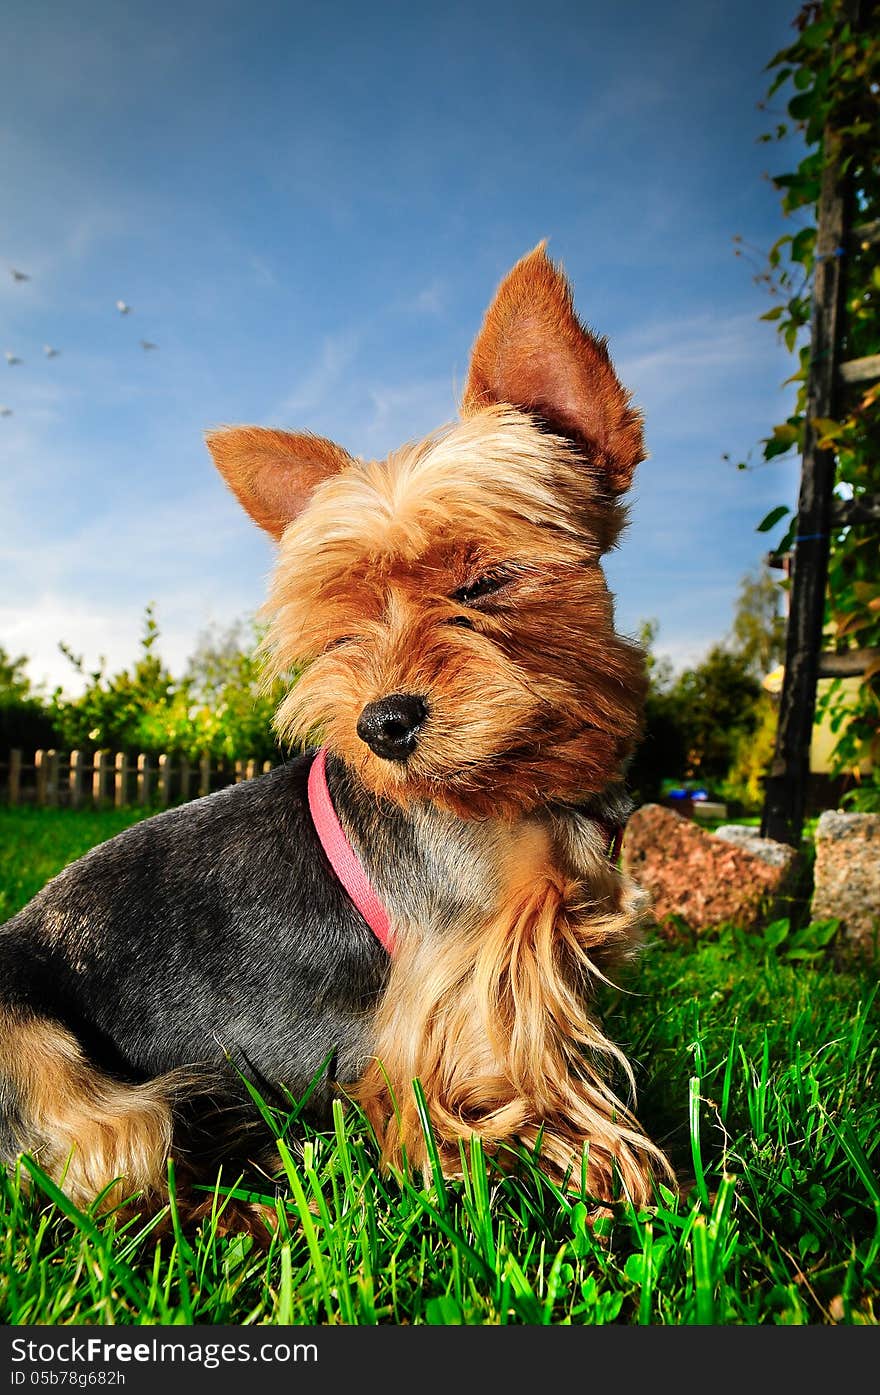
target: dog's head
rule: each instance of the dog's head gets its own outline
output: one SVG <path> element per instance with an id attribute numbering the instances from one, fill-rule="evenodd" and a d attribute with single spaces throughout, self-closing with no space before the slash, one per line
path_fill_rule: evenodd
<path id="1" fill-rule="evenodd" d="M 426 798 L 468 817 L 517 813 L 554 799 L 575 800 L 614 781 L 639 732 L 645 685 L 641 652 L 614 632 L 613 607 L 600 564 L 602 554 L 615 543 L 625 519 L 621 500 L 644 453 L 640 418 L 614 373 L 605 344 L 583 327 L 573 309 L 570 287 L 540 246 L 513 267 L 496 294 L 475 342 L 458 422 L 379 461 L 363 461 L 317 436 L 246 427 L 213 431 L 206 439 L 218 469 L 253 519 L 279 541 L 279 556 L 266 607 L 271 619 L 267 646 L 273 678 L 304 662 L 305 670 L 278 710 L 276 727 L 285 739 L 319 732 L 375 794 L 401 802 Z"/>

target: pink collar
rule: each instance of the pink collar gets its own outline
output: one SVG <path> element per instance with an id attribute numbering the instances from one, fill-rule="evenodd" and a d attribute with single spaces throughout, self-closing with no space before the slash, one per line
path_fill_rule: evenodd
<path id="1" fill-rule="evenodd" d="M 353 903 L 385 950 L 392 955 L 396 946 L 396 938 L 385 907 L 371 883 L 359 858 L 341 825 L 330 795 L 326 774 L 327 748 L 322 746 L 313 759 L 308 778 L 308 801 L 313 824 L 322 847 L 336 875 Z M 599 822 L 606 844 L 606 855 L 615 863 L 619 854 L 623 828 Z"/>
<path id="2" fill-rule="evenodd" d="M 396 939 L 386 909 L 368 878 L 364 868 L 344 830 L 334 807 L 327 783 L 326 770 L 327 748 L 322 746 L 313 759 L 308 778 L 308 798 L 311 817 L 321 845 L 336 875 L 355 906 L 388 954 L 394 953 Z"/>

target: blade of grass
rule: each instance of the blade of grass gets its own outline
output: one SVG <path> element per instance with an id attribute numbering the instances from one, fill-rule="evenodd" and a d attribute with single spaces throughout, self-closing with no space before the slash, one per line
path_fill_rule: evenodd
<path id="1" fill-rule="evenodd" d="M 413 1080 L 412 1086 L 431 1167 L 432 1183 L 436 1192 L 440 1210 L 445 1214 L 448 1209 L 448 1198 L 439 1155 L 422 1084 L 419 1080 Z"/>
<path id="2" fill-rule="evenodd" d="M 343 1104 L 339 1098 L 335 1098 L 332 1102 L 332 1115 L 334 1132 L 337 1148 L 337 1153 L 343 1173 L 347 1198 L 350 1205 L 354 1205 L 357 1190 L 355 1186 L 353 1169 L 348 1137 L 346 1131 Z"/>
<path id="3" fill-rule="evenodd" d="M 332 1293 L 332 1286 L 329 1282 L 323 1256 L 306 1196 L 290 1151 L 283 1139 L 278 1138 L 277 1142 L 283 1168 L 294 1197 L 295 1203 L 328 1320 L 334 1323 L 336 1316 Z"/>
<path id="4" fill-rule="evenodd" d="M 297 1099 L 291 1095 L 289 1091 L 284 1091 L 291 1108 L 281 1133 L 286 1134 L 290 1129 L 302 1116 L 314 1092 L 325 1076 L 336 1053 L 336 1048 L 332 1047 L 312 1076 L 303 1094 Z"/>
<path id="5" fill-rule="evenodd" d="M 696 1323 L 700 1325 L 712 1325 L 715 1320 L 715 1305 L 713 1291 L 713 1279 L 710 1247 L 706 1218 L 701 1216 L 696 1218 L 691 1235 L 691 1251 L 693 1263 L 693 1271 L 696 1317 Z"/>
<path id="6" fill-rule="evenodd" d="M 188 1325 L 192 1325 L 194 1321 L 192 1295 L 190 1289 L 186 1261 L 194 1259 L 192 1250 L 182 1233 L 176 1195 L 176 1179 L 173 1159 L 169 1156 L 167 1164 L 170 1216 L 174 1238 L 174 1245 L 178 1274 L 178 1285 L 180 1300 Z"/>
<path id="7" fill-rule="evenodd" d="M 880 1185 L 871 1167 L 870 1162 L 849 1120 L 845 1118 L 838 1127 L 830 1115 L 826 1114 L 827 1122 L 866 1190 L 873 1206 L 875 1218 L 875 1232 L 865 1260 L 866 1269 L 872 1267 L 880 1251 Z"/>
<path id="8" fill-rule="evenodd" d="M 470 1141 L 470 1171 L 472 1183 L 472 1203 L 475 1232 L 479 1238 L 482 1251 L 489 1266 L 495 1271 L 497 1266 L 497 1251 L 490 1202 L 489 1182 L 485 1156 L 480 1137 L 472 1135 Z"/>
<path id="9" fill-rule="evenodd" d="M 26 1154 L 21 1157 L 22 1164 L 39 1187 L 58 1209 L 94 1247 L 102 1262 L 133 1304 L 139 1309 L 146 1306 L 149 1294 L 128 1266 L 118 1262 L 112 1248 L 108 1243 L 93 1219 L 80 1210 L 43 1171 L 32 1157 Z M 162 1321 L 170 1321 L 166 1311 L 162 1316 Z"/>
<path id="10" fill-rule="evenodd" d="M 650 1325 L 653 1305 L 654 1276 L 653 1249 L 653 1224 L 649 1221 L 645 1223 L 642 1251 L 643 1263 L 644 1267 L 640 1294 L 638 1320 L 640 1325 Z"/>
<path id="11" fill-rule="evenodd" d="M 277 1315 L 277 1323 L 282 1326 L 293 1324 L 293 1293 L 292 1268 L 290 1244 L 285 1241 L 280 1248 L 280 1267 L 279 1296 Z"/>
<path id="12" fill-rule="evenodd" d="M 722 1125 L 726 1128 L 732 1084 L 734 1062 L 736 1054 L 737 1038 L 737 1019 L 734 1019 L 726 1061 L 722 1087 L 719 1114 Z"/>
<path id="13" fill-rule="evenodd" d="M 342 1320 L 348 1324 L 356 1322 L 350 1281 L 344 1249 L 338 1234 L 338 1230 L 331 1217 L 317 1171 L 312 1166 L 304 1168 L 323 1227 L 330 1258 L 337 1277 L 336 1285 Z"/>
<path id="14" fill-rule="evenodd" d="M 703 1205 L 708 1209 L 709 1205 L 709 1197 L 702 1160 L 700 1130 L 700 1090 L 701 1082 L 699 1077 L 691 1077 L 689 1081 L 689 1125 L 691 1152 L 698 1194 Z"/>

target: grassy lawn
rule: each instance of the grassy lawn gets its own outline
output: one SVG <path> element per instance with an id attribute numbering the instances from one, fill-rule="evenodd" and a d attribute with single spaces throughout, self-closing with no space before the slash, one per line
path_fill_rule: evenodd
<path id="1" fill-rule="evenodd" d="M 302 1158 L 285 1157 L 288 1191 L 268 1251 L 242 1236 L 221 1236 L 212 1220 L 187 1239 L 169 1216 L 161 1237 L 148 1225 L 79 1213 L 39 1175 L 28 1195 L 16 1177 L 0 1179 L 0 1321 L 7 1323 L 219 1323 L 876 1324 L 880 1315 L 880 1021 L 874 1001 L 877 974 L 835 968 L 828 927 L 796 932 L 778 924 L 759 939 L 731 929 L 707 938 L 651 941 L 628 989 L 606 1003 L 612 1031 L 639 1064 L 641 1121 L 670 1152 L 686 1181 L 679 1196 L 663 1190 L 650 1213 L 627 1209 L 591 1230 L 582 1198 L 555 1191 L 525 1159 L 517 1177 L 492 1175 L 478 1149 L 466 1155 L 466 1181 L 425 1188 L 418 1179 L 378 1177 L 372 1143 L 356 1115 L 338 1112 L 334 1132 L 309 1138 Z M 0 810 L 0 919 L 14 912 L 53 871 L 137 817 L 134 812 L 96 814 Z"/>
<path id="2" fill-rule="evenodd" d="M 143 811 L 135 808 L 100 812 L 85 810 L 73 812 L 49 808 L 25 807 L 14 808 L 0 807 L 0 923 L 6 920 L 31 899 L 49 878 L 97 844 L 111 837 L 144 816 Z"/>

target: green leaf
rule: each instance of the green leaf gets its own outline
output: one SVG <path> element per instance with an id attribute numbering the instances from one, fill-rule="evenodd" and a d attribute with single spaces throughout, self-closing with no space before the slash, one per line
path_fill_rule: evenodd
<path id="1" fill-rule="evenodd" d="M 816 105 L 816 95 L 814 91 L 806 91 L 792 98 L 788 105 L 789 114 L 796 120 L 801 121 L 808 120 L 814 113 Z"/>
<path id="2" fill-rule="evenodd" d="M 778 441 L 782 445 L 786 446 L 793 445 L 798 437 L 798 425 L 793 421 L 784 421 L 784 423 L 773 428 L 773 441 Z"/>
<path id="3" fill-rule="evenodd" d="M 816 50 L 821 48 L 832 38 L 834 26 L 831 20 L 822 20 L 814 23 L 805 28 L 799 36 L 798 44 L 804 48 Z"/>
<path id="4" fill-rule="evenodd" d="M 459 1324 L 463 1321 L 461 1307 L 456 1300 L 447 1294 L 443 1296 L 429 1299 L 425 1306 L 425 1315 L 428 1325 L 452 1325 Z"/>
<path id="5" fill-rule="evenodd" d="M 790 929 L 790 921 L 786 918 L 775 920 L 766 927 L 763 933 L 763 941 L 771 948 L 776 948 L 788 937 Z"/>
<path id="6" fill-rule="evenodd" d="M 790 253 L 791 260 L 803 263 L 811 261 L 815 245 L 816 231 L 813 227 L 804 228 L 793 238 Z"/>
<path id="7" fill-rule="evenodd" d="M 836 917 L 823 920 L 812 921 L 798 932 L 793 938 L 792 945 L 820 948 L 827 946 L 833 939 L 839 930 L 841 922 Z"/>
<path id="8" fill-rule="evenodd" d="M 766 439 L 764 446 L 764 458 L 768 460 L 785 453 L 798 442 L 798 427 L 790 422 L 773 427 L 772 437 Z"/>
<path id="9" fill-rule="evenodd" d="M 793 70 L 787 67 L 783 67 L 777 74 L 768 90 L 767 94 L 768 98 L 774 95 L 775 93 L 791 75 Z M 797 81 L 797 74 L 794 80 Z"/>
<path id="10" fill-rule="evenodd" d="M 812 1232 L 809 1231 L 799 1237 L 798 1244 L 798 1251 L 802 1260 L 809 1254 L 818 1254 L 820 1247 L 820 1243 L 818 1237 Z"/>
<path id="11" fill-rule="evenodd" d="M 623 1304 L 624 1294 L 620 1292 L 610 1292 L 603 1295 L 597 1306 L 597 1320 L 602 1323 L 613 1323 L 619 1315 Z"/>
<path id="12" fill-rule="evenodd" d="M 757 526 L 756 531 L 761 532 L 768 532 L 784 517 L 790 512 L 789 506 L 785 505 L 779 505 L 770 511 L 765 517 Z"/>
<path id="13" fill-rule="evenodd" d="M 843 434 L 845 427 L 839 422 L 830 418 L 813 418 L 812 424 L 817 436 L 821 441 L 832 440 L 839 438 Z"/>
<path id="14" fill-rule="evenodd" d="M 790 550 L 794 541 L 797 531 L 797 516 L 793 515 L 789 526 L 785 533 L 776 545 L 776 553 L 783 554 Z M 780 581 L 780 586 L 784 587 L 785 583 Z"/>

